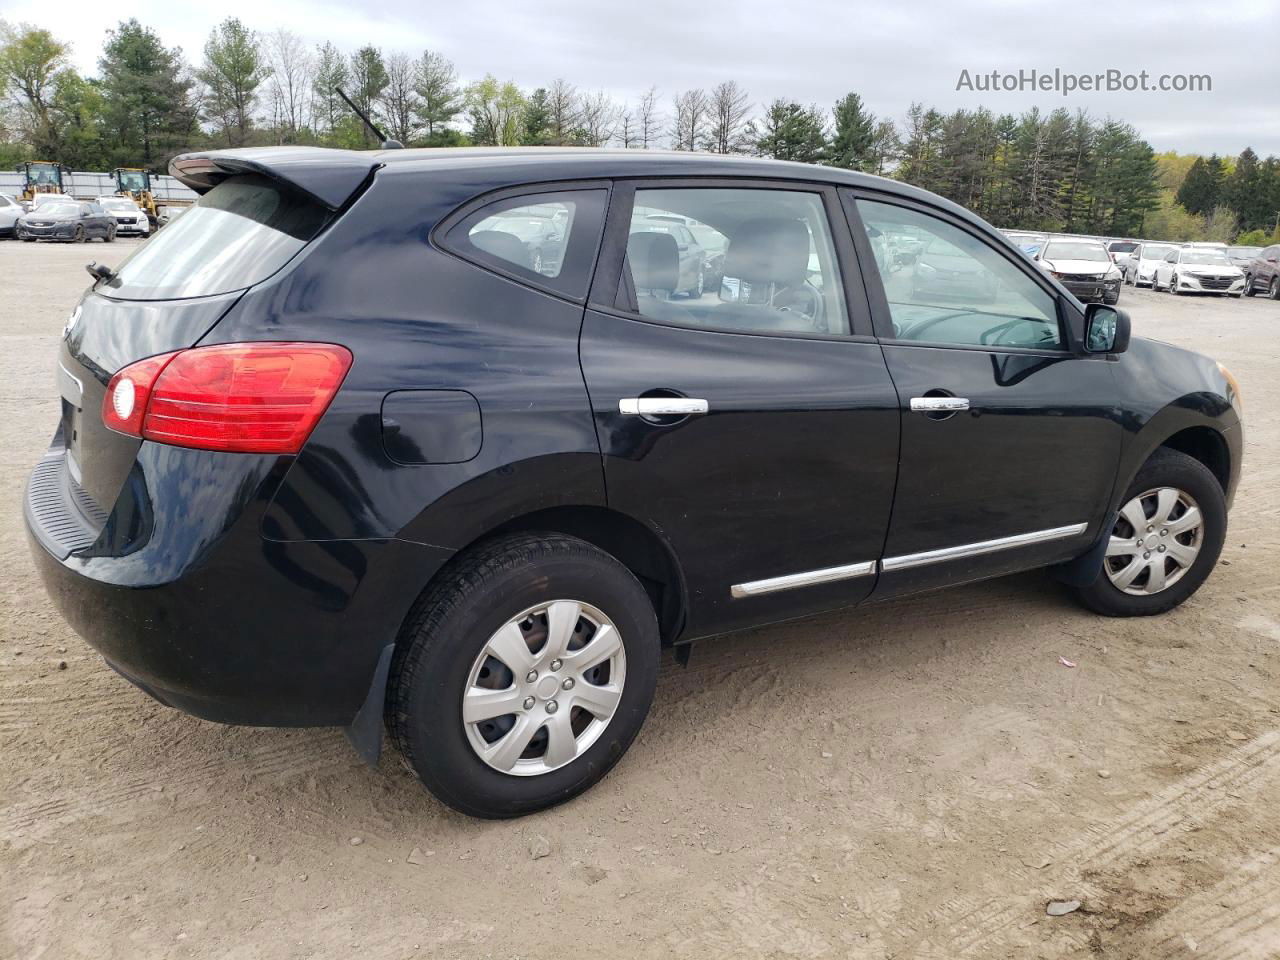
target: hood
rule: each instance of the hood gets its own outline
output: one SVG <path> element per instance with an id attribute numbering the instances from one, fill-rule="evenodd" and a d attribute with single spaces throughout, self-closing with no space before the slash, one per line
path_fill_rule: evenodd
<path id="1" fill-rule="evenodd" d="M 1054 272 L 1073 275 L 1082 274 L 1092 275 L 1104 274 L 1115 265 L 1109 260 L 1105 261 L 1078 260 L 1058 258 L 1051 260 L 1041 260 L 1042 265 L 1047 269 Z"/>
<path id="2" fill-rule="evenodd" d="M 1233 265 L 1221 265 L 1217 264 L 1205 265 L 1190 263 L 1178 264 L 1189 273 L 1213 276 L 1242 276 L 1243 272 L 1237 267 Z"/>
<path id="3" fill-rule="evenodd" d="M 79 219 L 79 212 L 55 213 L 50 210 L 38 208 L 22 216 L 22 219 L 26 220 L 53 221 L 70 221 Z"/>

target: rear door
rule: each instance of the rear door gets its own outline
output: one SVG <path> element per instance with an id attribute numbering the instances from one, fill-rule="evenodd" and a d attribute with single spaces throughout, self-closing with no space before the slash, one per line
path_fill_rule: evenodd
<path id="1" fill-rule="evenodd" d="M 861 280 L 846 265 L 853 262 L 849 234 L 833 190 L 790 183 L 686 180 L 620 183 L 615 189 L 606 230 L 606 244 L 581 332 L 581 359 L 603 457 L 609 504 L 648 525 L 670 544 L 684 571 L 690 607 L 684 635 L 692 637 L 859 601 L 872 589 L 889 517 L 898 453 L 897 397 L 871 330 Z M 724 241 L 726 252 L 720 286 L 698 295 L 682 268 L 687 255 L 672 232 L 649 228 L 663 217 L 685 217 Z"/>
<path id="2" fill-rule="evenodd" d="M 873 263 L 872 239 L 910 232 L 926 237 L 924 248 L 914 263 L 893 271 L 865 270 L 876 327 L 901 401 L 902 427 L 899 477 L 876 596 L 881 597 L 991 576 L 1066 559 L 1082 552 L 1096 535 L 1115 480 L 1122 436 L 1111 364 L 1105 357 L 1078 353 L 1068 311 L 1076 310 L 1033 266 L 960 219 L 935 208 L 873 192 L 850 191 L 848 207 L 861 262 Z M 956 270 L 957 260 L 968 261 L 968 269 Z"/>

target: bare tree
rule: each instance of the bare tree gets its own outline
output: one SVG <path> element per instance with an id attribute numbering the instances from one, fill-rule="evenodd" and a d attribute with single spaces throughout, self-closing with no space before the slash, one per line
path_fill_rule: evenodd
<path id="1" fill-rule="evenodd" d="M 706 148 L 709 152 L 725 154 L 743 151 L 748 146 L 745 130 L 751 107 L 747 93 L 732 80 L 718 84 L 712 91 L 708 99 L 709 128 L 705 141 Z"/>
<path id="2" fill-rule="evenodd" d="M 619 109 L 616 103 L 602 90 L 590 95 L 583 95 L 579 100 L 579 126 L 582 141 L 588 146 L 599 147 L 604 145 L 612 138 L 618 123 Z"/>
<path id="3" fill-rule="evenodd" d="M 300 131 L 310 124 L 311 87 L 315 63 L 300 37 L 283 27 L 265 37 L 265 45 L 271 68 L 269 93 L 273 125 L 279 143 L 297 143 Z"/>
<path id="4" fill-rule="evenodd" d="M 708 98 L 704 90 L 694 89 L 677 94 L 673 101 L 676 113 L 671 131 L 672 146 L 676 150 L 695 151 L 703 141 L 708 121 Z"/>
<path id="5" fill-rule="evenodd" d="M 557 77 L 548 89 L 547 96 L 548 145 L 566 145 L 574 141 L 580 119 L 580 98 L 575 86 Z"/>
<path id="6" fill-rule="evenodd" d="M 405 145 L 417 134 L 415 118 L 418 97 L 415 88 L 417 77 L 414 61 L 405 54 L 397 51 L 390 54 L 386 59 L 387 82 L 380 96 L 383 118 L 387 124 L 387 135 Z"/>
<path id="7" fill-rule="evenodd" d="M 639 145 L 642 149 L 648 149 L 657 139 L 664 119 L 657 109 L 657 99 L 658 95 L 656 87 L 651 87 L 641 96 L 636 113 L 638 141 Z"/>
<path id="8" fill-rule="evenodd" d="M 630 109 L 624 107 L 619 115 L 616 133 L 617 138 L 624 149 L 629 149 L 637 145 L 638 141 L 636 118 Z"/>

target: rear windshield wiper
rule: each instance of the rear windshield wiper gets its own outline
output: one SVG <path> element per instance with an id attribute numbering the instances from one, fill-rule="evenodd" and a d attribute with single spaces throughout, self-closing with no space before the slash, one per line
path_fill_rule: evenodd
<path id="1" fill-rule="evenodd" d="M 86 270 L 95 279 L 95 284 L 100 281 L 109 281 L 117 275 L 110 268 L 95 261 L 92 261 L 84 266 Z"/>

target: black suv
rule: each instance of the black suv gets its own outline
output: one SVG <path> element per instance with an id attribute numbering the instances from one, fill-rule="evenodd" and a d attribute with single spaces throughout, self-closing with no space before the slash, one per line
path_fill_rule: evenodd
<path id="1" fill-rule="evenodd" d="M 888 180 L 811 165 L 642 151 L 442 150 L 362 152 L 269 148 L 182 155 L 170 170 L 202 195 L 198 205 L 88 290 L 68 322 L 58 355 L 62 423 L 27 487 L 26 518 L 38 567 L 60 612 L 117 670 L 160 701 L 214 721 L 268 725 L 342 725 L 365 758 L 377 759 L 384 726 L 424 783 L 451 807 L 486 818 L 518 815 L 566 800 L 604 776 L 636 736 L 654 694 L 660 647 L 819 611 L 1048 566 L 1096 612 L 1116 616 L 1160 614 L 1186 599 L 1208 577 L 1220 552 L 1241 459 L 1240 395 L 1227 370 L 1194 352 L 1133 338 L 1122 310 L 1081 303 L 982 220 L 937 196 Z M 697 297 L 681 297 L 679 241 L 648 226 L 662 216 L 703 224 L 725 240 L 721 284 Z M 946 265 L 923 257 L 888 274 L 878 270 L 874 243 L 905 233 L 947 250 Z M 532 216 L 555 226 L 564 251 L 534 264 L 525 228 Z M 915 274 L 944 269 L 962 273 L 981 297 L 945 296 L 954 279 Z"/>

